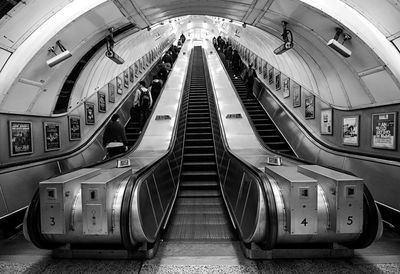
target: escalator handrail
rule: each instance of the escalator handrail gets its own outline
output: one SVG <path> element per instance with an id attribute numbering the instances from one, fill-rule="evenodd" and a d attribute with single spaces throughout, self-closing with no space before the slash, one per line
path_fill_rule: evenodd
<path id="1" fill-rule="evenodd" d="M 219 125 L 217 125 L 221 128 L 220 132 L 225 150 L 225 151 L 229 156 L 237 161 L 250 173 L 255 177 L 259 179 L 257 182 L 263 191 L 262 195 L 266 198 L 267 204 L 267 210 L 268 217 L 266 225 L 265 223 L 266 231 L 264 237 L 264 242 L 267 243 L 269 250 L 275 245 L 277 238 L 277 227 L 278 222 L 277 211 L 276 207 L 275 198 L 273 194 L 272 187 L 270 182 L 266 175 L 258 169 L 246 162 L 241 159 L 233 153 L 229 147 L 227 140 L 226 135 L 224 130 L 222 130 L 223 126 L 221 115 L 220 116 L 221 111 L 220 111 L 215 92 L 211 92 L 215 103 L 214 103 L 216 110 L 217 118 Z M 206 78 L 207 85 L 209 86 L 212 91 L 215 89 L 207 68 L 206 73 L 207 77 Z M 259 218 L 259 220 L 263 218 Z"/>

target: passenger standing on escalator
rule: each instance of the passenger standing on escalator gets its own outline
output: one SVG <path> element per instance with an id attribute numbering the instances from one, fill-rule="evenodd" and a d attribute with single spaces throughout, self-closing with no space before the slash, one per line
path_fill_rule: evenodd
<path id="1" fill-rule="evenodd" d="M 232 59 L 232 63 L 234 75 L 235 79 L 236 78 L 240 75 L 240 68 L 241 60 L 240 55 L 239 55 L 237 50 L 234 50 L 233 52 Z"/>
<path id="2" fill-rule="evenodd" d="M 156 76 L 153 76 L 153 80 L 151 84 L 151 90 L 150 90 L 153 101 L 156 101 L 161 91 L 163 85 L 163 81 Z"/>
<path id="3" fill-rule="evenodd" d="M 159 67 L 158 74 L 157 73 L 157 78 L 162 80 L 164 84 L 166 81 L 168 76 L 168 72 L 167 70 L 164 62 L 162 62 Z"/>
<path id="4" fill-rule="evenodd" d="M 150 113 L 152 104 L 153 102 L 150 90 L 146 88 L 146 83 L 143 81 L 139 81 L 139 86 L 135 95 L 134 103 L 135 101 L 137 105 L 138 105 L 140 114 L 139 125 L 141 130 L 142 130 L 146 121 L 147 120 Z"/>
<path id="5" fill-rule="evenodd" d="M 257 76 L 256 72 L 253 67 L 253 64 L 250 64 L 244 76 L 244 80 L 247 90 L 247 99 L 251 99 L 253 94 L 253 89 L 254 81 Z"/>
<path id="6" fill-rule="evenodd" d="M 128 144 L 127 140 L 124 126 L 120 123 L 119 118 L 120 118 L 118 114 L 114 114 L 111 119 L 104 132 L 103 137 L 103 145 L 107 150 L 107 156 L 110 157 L 123 153 L 128 150 Z"/>

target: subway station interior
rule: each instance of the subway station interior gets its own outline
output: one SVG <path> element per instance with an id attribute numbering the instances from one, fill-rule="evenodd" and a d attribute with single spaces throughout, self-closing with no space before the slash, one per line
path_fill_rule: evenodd
<path id="1" fill-rule="evenodd" d="M 0 273 L 400 273 L 400 150 L 399 146 L 400 76 L 400 0 L 223 0 L 205 1 L 183 0 L 0 0 Z"/>

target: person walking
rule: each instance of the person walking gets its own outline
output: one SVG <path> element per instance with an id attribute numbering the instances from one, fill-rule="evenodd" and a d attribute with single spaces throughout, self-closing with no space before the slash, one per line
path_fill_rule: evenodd
<path id="1" fill-rule="evenodd" d="M 124 153 L 128 148 L 128 144 L 127 140 L 124 126 L 121 124 L 119 118 L 121 117 L 117 114 L 114 114 L 111 119 L 110 123 L 106 127 L 103 136 L 103 146 L 106 148 L 108 157 L 112 157 L 119 154 Z"/>

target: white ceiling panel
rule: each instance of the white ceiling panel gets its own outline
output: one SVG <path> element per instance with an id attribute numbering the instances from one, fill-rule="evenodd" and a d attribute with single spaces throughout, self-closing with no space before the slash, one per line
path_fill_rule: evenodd
<path id="1" fill-rule="evenodd" d="M 347 4 L 351 7 L 357 10 L 370 21 L 387 37 L 388 37 L 400 31 L 400 2 L 397 0 L 340 0 Z"/>
<path id="2" fill-rule="evenodd" d="M 393 81 L 386 71 L 381 71 L 376 73 L 370 74 L 362 77 L 362 79 L 369 88 L 369 89 L 376 100 L 378 104 L 383 104 L 389 102 L 400 102 L 400 90 Z"/>

